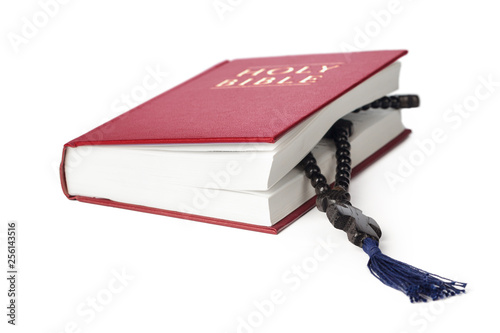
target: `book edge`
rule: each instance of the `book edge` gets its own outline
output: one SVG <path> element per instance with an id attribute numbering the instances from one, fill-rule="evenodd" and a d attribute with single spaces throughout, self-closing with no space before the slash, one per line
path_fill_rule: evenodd
<path id="1" fill-rule="evenodd" d="M 68 199 L 88 203 L 148 213 L 195 221 L 253 231 L 256 231 L 271 234 L 278 234 L 310 210 L 315 206 L 315 196 L 310 199 L 296 209 L 281 220 L 272 226 L 263 226 L 202 216 L 150 207 L 119 202 L 106 199 L 81 196 L 71 196 L 67 191 L 64 173 L 64 159 L 67 146 L 63 151 L 63 157 L 60 171 L 63 190 Z M 352 175 L 354 177 L 360 173 L 406 139 L 410 134 L 412 130 L 406 129 L 401 133 L 353 168 Z"/>

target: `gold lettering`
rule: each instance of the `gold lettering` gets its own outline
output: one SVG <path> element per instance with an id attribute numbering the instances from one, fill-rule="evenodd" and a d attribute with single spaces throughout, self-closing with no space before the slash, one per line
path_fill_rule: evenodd
<path id="1" fill-rule="evenodd" d="M 277 82 L 277 84 L 286 84 L 284 83 L 289 84 L 294 82 L 289 81 L 291 78 L 291 76 L 287 76 L 287 77 Z"/>
<path id="2" fill-rule="evenodd" d="M 331 69 L 337 68 L 343 64 L 344 63 L 338 63 L 331 66 L 323 65 L 322 66 L 322 67 L 320 71 L 319 72 L 319 73 L 323 73 Z"/>
<path id="3" fill-rule="evenodd" d="M 275 77 L 265 77 L 255 82 L 253 85 L 268 84 L 272 83 L 275 79 Z"/>
<path id="4" fill-rule="evenodd" d="M 253 80 L 253 78 L 250 78 L 238 84 L 238 86 L 243 86 L 247 83 Z"/>
<path id="5" fill-rule="evenodd" d="M 220 83 L 216 85 L 216 87 L 227 86 L 231 86 L 235 84 L 238 80 L 238 79 L 227 79 L 225 80 Z"/>
<path id="6" fill-rule="evenodd" d="M 314 83 L 320 78 L 322 78 L 322 75 L 309 75 L 309 76 L 305 78 L 298 82 L 301 83 Z"/>
<path id="7" fill-rule="evenodd" d="M 262 68 L 258 70 L 256 70 L 246 69 L 237 75 L 237 77 L 240 77 L 247 74 L 252 76 L 256 76 L 261 73 L 266 69 Z"/>
<path id="8" fill-rule="evenodd" d="M 269 75 L 284 74 L 292 72 L 295 69 L 292 67 L 283 67 L 281 68 L 276 68 L 268 70 L 267 73 Z"/>
<path id="9" fill-rule="evenodd" d="M 309 66 L 305 66 L 303 67 L 297 71 L 295 72 L 298 74 L 303 74 L 301 73 L 307 74 L 305 73 L 310 73 L 310 71 L 305 71 L 309 69 Z"/>
<path id="10" fill-rule="evenodd" d="M 323 73 L 341 66 L 345 63 L 341 62 L 338 62 L 336 63 L 328 63 L 324 65 L 315 64 L 311 65 L 301 65 L 297 66 L 289 65 L 285 65 L 281 67 L 277 67 L 265 66 L 260 68 L 258 67 L 251 67 L 242 71 L 233 79 L 226 79 L 215 86 L 216 88 L 221 87 L 237 86 L 242 87 L 251 85 L 256 86 L 273 86 L 278 85 L 282 86 L 296 84 L 313 84 L 323 77 Z M 239 77 L 243 77 L 246 76 L 241 82 Z M 318 75 L 314 75 L 310 73 L 318 73 Z M 299 79 L 294 75 L 300 75 Z M 288 77 L 284 75 L 288 73 Z M 299 82 L 300 76 L 302 78 Z"/>

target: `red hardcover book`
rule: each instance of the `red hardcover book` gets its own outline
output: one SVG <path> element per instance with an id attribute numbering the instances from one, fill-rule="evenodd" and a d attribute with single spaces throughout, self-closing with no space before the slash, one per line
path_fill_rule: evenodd
<path id="1" fill-rule="evenodd" d="M 256 58 L 225 61 L 73 140 L 64 145 L 60 173 L 63 191 L 69 199 L 228 226 L 270 233 L 277 233 L 289 225 L 313 206 L 313 199 L 305 202 L 272 226 L 264 226 L 200 215 L 120 201 L 98 196 L 81 195 L 70 191 L 67 185 L 66 157 L 68 149 L 89 146 L 138 146 L 230 144 L 261 143 L 277 144 L 301 124 L 323 113 L 330 112 L 328 121 L 333 121 L 351 110 L 379 97 L 376 93 L 365 101 L 359 101 L 343 98 L 385 69 L 407 52 L 403 50 Z M 280 165 L 273 178 L 253 189 L 259 190 L 271 187 L 297 164 L 324 134 L 333 122 L 310 132 L 314 138 L 294 158 L 286 157 L 290 165 Z M 410 131 L 404 130 L 353 169 L 353 175 L 358 173 L 406 137 Z M 326 110 L 331 105 L 347 109 L 341 114 Z M 236 178 L 231 186 L 244 191 L 244 181 L 240 184 Z M 200 185 L 194 179 L 190 186 Z"/>

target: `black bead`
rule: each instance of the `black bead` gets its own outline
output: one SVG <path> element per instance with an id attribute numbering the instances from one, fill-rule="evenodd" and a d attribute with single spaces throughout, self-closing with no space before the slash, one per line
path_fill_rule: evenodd
<path id="1" fill-rule="evenodd" d="M 335 181 L 335 185 L 343 188 L 347 191 L 349 187 L 349 180 L 343 177 L 339 179 L 336 179 Z"/>
<path id="2" fill-rule="evenodd" d="M 380 102 L 379 100 L 375 100 L 375 101 L 371 103 L 371 108 L 379 108 L 380 106 Z"/>
<path id="3" fill-rule="evenodd" d="M 341 172 L 337 172 L 337 177 L 345 177 L 343 178 L 349 179 L 350 177 L 350 172 L 346 171 L 339 171 Z"/>
<path id="4" fill-rule="evenodd" d="M 341 138 L 346 138 L 347 140 L 348 136 L 348 131 L 346 129 L 342 129 L 338 131 L 336 131 L 334 136 L 335 140 L 339 140 Z"/>
<path id="5" fill-rule="evenodd" d="M 335 179 L 337 181 L 335 182 L 343 181 L 349 184 L 350 182 L 350 181 L 349 177 L 348 177 L 337 175 Z"/>
<path id="6" fill-rule="evenodd" d="M 399 97 L 398 95 L 400 102 L 400 107 L 403 108 L 411 108 L 418 107 L 420 104 L 420 100 L 418 95 L 400 95 Z"/>
<path id="7" fill-rule="evenodd" d="M 349 172 L 350 174 L 351 170 L 351 166 L 348 164 L 344 163 L 337 165 L 336 172 L 338 173 L 344 171 Z"/>
<path id="8" fill-rule="evenodd" d="M 364 105 L 361 109 L 365 111 L 369 109 L 370 107 L 370 105 L 368 104 L 366 105 Z"/>
<path id="9" fill-rule="evenodd" d="M 306 178 L 307 176 L 310 179 L 314 173 L 318 173 L 320 172 L 320 168 L 315 164 L 309 164 L 305 169 Z"/>
<path id="10" fill-rule="evenodd" d="M 383 97 L 381 100 L 381 108 L 385 109 L 389 108 L 390 104 L 390 99 L 387 97 Z"/>
<path id="11" fill-rule="evenodd" d="M 333 126 L 334 129 L 336 133 L 342 133 L 345 131 L 347 131 L 347 136 L 349 136 L 352 134 L 352 130 L 353 124 L 351 121 L 343 119 L 339 119 Z"/>
<path id="12" fill-rule="evenodd" d="M 311 164 L 315 164 L 317 163 L 316 160 L 310 152 L 300 163 L 300 164 L 304 169 L 307 165 Z"/>
<path id="13" fill-rule="evenodd" d="M 350 149 L 351 147 L 350 143 L 347 141 L 342 141 L 338 143 L 337 146 L 340 149 Z"/>
<path id="14" fill-rule="evenodd" d="M 351 160 L 349 156 L 342 156 L 341 158 L 337 159 L 337 163 L 346 164 L 350 165 L 351 164 Z"/>
<path id="15" fill-rule="evenodd" d="M 395 109 L 399 109 L 400 107 L 400 102 L 398 97 L 396 96 L 391 96 L 390 99 L 391 99 L 391 103 L 390 107 Z"/>
<path id="16" fill-rule="evenodd" d="M 337 136 L 339 137 L 335 137 L 334 140 L 336 144 L 336 145 L 346 142 L 348 142 L 348 136 Z"/>
<path id="17" fill-rule="evenodd" d="M 324 183 L 320 183 L 315 186 L 315 191 L 317 195 L 323 194 L 329 192 L 331 188 L 326 182 Z"/>
<path id="18" fill-rule="evenodd" d="M 311 185 L 314 187 L 316 187 L 317 184 L 322 184 L 320 183 L 326 184 L 327 182 L 326 177 L 320 173 L 314 173 L 311 178 Z"/>
<path id="19" fill-rule="evenodd" d="M 343 188 L 347 191 L 349 187 L 349 184 L 345 182 L 339 181 L 334 183 L 339 185 L 338 186 Z"/>
<path id="20" fill-rule="evenodd" d="M 347 149 L 343 148 L 341 149 L 337 149 L 336 154 L 337 159 L 341 158 L 341 157 L 345 156 L 349 157 L 350 155 L 350 151 Z"/>

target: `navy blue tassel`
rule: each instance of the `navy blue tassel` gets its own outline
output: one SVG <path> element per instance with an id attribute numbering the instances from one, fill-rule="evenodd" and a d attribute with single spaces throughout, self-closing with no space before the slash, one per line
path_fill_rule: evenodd
<path id="1" fill-rule="evenodd" d="M 362 249 L 370 256 L 368 267 L 373 275 L 386 285 L 403 292 L 410 298 L 411 302 L 425 302 L 428 300 L 436 300 L 456 295 L 465 292 L 466 283 L 458 282 L 432 274 L 402 262 L 393 259 L 381 253 L 378 246 L 378 242 L 368 237 L 363 242 Z"/>

